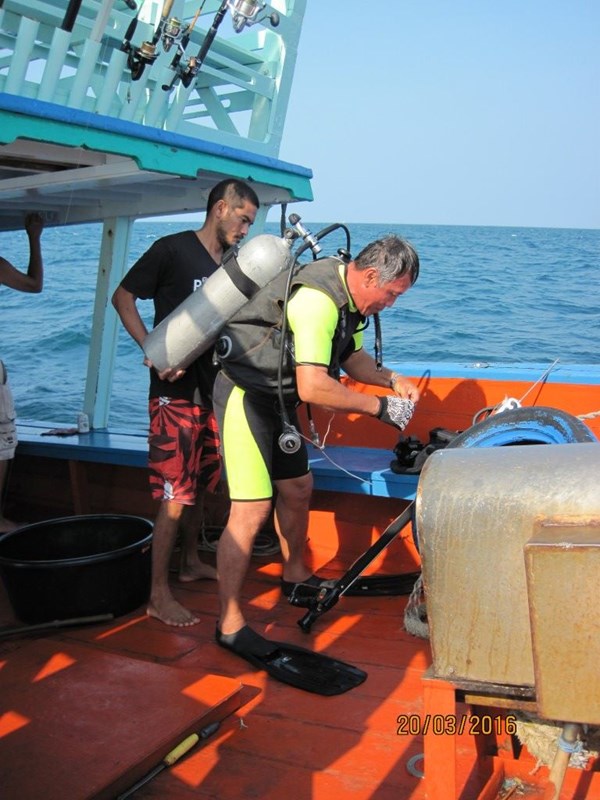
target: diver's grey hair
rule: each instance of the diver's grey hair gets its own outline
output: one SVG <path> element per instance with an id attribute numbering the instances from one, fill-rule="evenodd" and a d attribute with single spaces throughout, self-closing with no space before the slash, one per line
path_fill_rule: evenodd
<path id="1" fill-rule="evenodd" d="M 356 267 L 360 270 L 370 267 L 376 267 L 379 273 L 379 285 L 383 285 L 391 282 L 402 276 L 409 274 L 413 286 L 419 276 L 419 257 L 412 245 L 405 240 L 395 235 L 388 235 L 369 244 L 361 251 L 355 260 Z"/>

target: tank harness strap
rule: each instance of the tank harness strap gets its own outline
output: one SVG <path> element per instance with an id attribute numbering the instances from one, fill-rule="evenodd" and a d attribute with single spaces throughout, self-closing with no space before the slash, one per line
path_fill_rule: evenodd
<path id="1" fill-rule="evenodd" d="M 221 266 L 225 271 L 237 289 L 249 300 L 259 291 L 260 286 L 245 274 L 240 267 L 237 260 L 235 247 L 228 251 L 223 258 Z"/>

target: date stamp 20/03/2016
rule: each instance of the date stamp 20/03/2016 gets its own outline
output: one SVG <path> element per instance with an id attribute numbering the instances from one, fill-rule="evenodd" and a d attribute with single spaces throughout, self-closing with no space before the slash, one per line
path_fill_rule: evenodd
<path id="1" fill-rule="evenodd" d="M 472 735 L 514 735 L 517 730 L 517 719 L 514 715 L 466 714 L 459 715 L 451 714 L 426 714 L 422 717 L 417 714 L 402 714 L 397 717 L 397 736 L 424 736 L 430 733 L 434 735 L 461 735 L 465 733 Z"/>

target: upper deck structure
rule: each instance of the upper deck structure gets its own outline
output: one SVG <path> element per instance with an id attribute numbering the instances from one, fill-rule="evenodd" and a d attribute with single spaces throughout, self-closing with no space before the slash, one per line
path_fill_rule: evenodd
<path id="1" fill-rule="evenodd" d="M 66 224 L 202 210 L 211 187 L 224 175 L 251 181 L 263 204 L 256 228 L 260 229 L 270 205 L 311 199 L 310 170 L 278 159 L 306 0 L 278 0 L 263 8 L 261 3 L 184 0 L 80 0 L 5 0 L 0 9 L 0 231 L 21 228 L 24 214 L 34 210 L 43 214 L 48 224 Z M 256 11 L 247 19 L 237 9 Z"/>

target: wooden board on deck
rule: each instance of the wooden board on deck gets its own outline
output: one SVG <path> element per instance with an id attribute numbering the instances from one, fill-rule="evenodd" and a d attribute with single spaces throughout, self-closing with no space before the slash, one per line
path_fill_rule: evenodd
<path id="1" fill-rule="evenodd" d="M 0 657 L 0 696 L 3 702 L 0 717 L 0 783 L 3 800 L 77 800 L 85 798 L 113 798 L 133 784 L 161 761 L 168 752 L 188 735 L 226 717 L 241 705 L 239 680 L 138 660 L 65 641 L 44 639 L 36 641 Z"/>

